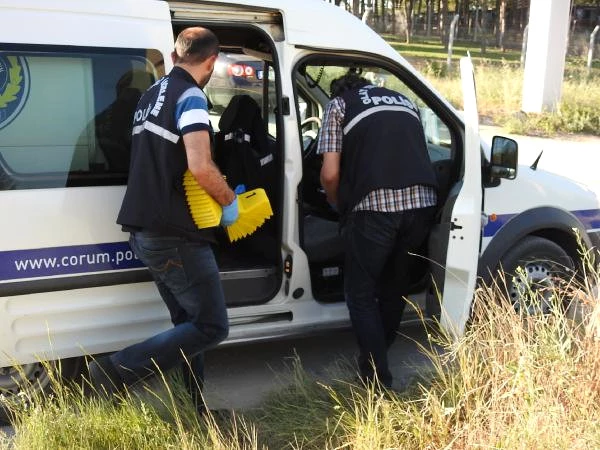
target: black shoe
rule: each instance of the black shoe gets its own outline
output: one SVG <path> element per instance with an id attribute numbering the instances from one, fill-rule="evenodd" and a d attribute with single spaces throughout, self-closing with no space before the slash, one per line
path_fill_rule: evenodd
<path id="1" fill-rule="evenodd" d="M 124 387 L 123 381 L 116 368 L 108 356 L 99 357 L 91 361 L 88 366 L 90 384 L 97 395 L 108 397 L 113 396 L 123 391 Z"/>
<path id="2" fill-rule="evenodd" d="M 384 396 L 390 398 L 405 395 L 407 391 L 412 383 L 411 379 L 394 380 L 391 385 L 387 385 L 367 377 L 358 376 L 353 379 L 353 385 L 363 388 L 367 391 L 371 391 L 378 396 Z"/>
<path id="3" fill-rule="evenodd" d="M 386 393 L 393 398 L 393 397 L 406 396 L 415 384 L 414 377 L 407 377 L 400 379 L 395 379 L 391 386 L 386 387 Z"/>

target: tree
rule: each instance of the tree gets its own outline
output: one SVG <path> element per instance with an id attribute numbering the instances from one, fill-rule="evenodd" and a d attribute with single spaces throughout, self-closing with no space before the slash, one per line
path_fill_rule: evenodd
<path id="1" fill-rule="evenodd" d="M 406 27 L 405 31 L 406 43 L 410 43 L 410 40 L 413 33 L 413 26 L 414 20 L 413 13 L 415 4 L 415 0 L 400 0 L 400 4 L 402 12 L 402 16 L 404 17 L 405 21 Z"/>
<path id="2" fill-rule="evenodd" d="M 428 37 L 431 36 L 432 26 L 432 19 L 434 12 L 433 10 L 435 6 L 433 2 L 433 0 L 427 0 L 427 4 L 426 6 L 427 10 L 426 15 L 426 34 Z"/>
<path id="3" fill-rule="evenodd" d="M 504 40 L 506 29 L 506 20 L 507 4 L 507 0 L 497 0 L 496 4 L 497 18 L 498 22 L 497 27 L 497 46 L 500 47 L 503 52 L 505 51 Z"/>
<path id="4" fill-rule="evenodd" d="M 442 44 L 446 47 L 448 43 L 448 32 L 447 34 L 448 26 L 448 21 L 449 17 L 448 10 L 448 0 L 440 0 L 439 9 L 439 25 L 440 37 Z"/>

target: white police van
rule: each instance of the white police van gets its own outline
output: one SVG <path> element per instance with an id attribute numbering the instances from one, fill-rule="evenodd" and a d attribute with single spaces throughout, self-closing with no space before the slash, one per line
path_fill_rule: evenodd
<path id="1" fill-rule="evenodd" d="M 265 163 L 271 164 L 271 198 L 275 215 L 256 237 L 233 244 L 222 238 L 216 248 L 226 293 L 231 329 L 228 344 L 311 333 L 350 325 L 342 294 L 343 252 L 337 233 L 337 216 L 329 208 L 318 183 L 319 160 L 315 155 L 316 137 L 332 79 L 353 68 L 376 83 L 405 93 L 420 107 L 431 158 L 440 182 L 440 203 L 437 223 L 425 248 L 412 266 L 412 299 L 435 315 L 435 302 L 425 302 L 433 276 L 443 296 L 441 320 L 444 327 L 460 334 L 468 317 L 477 275 L 487 277 L 502 265 L 507 271 L 524 262 L 532 278 L 550 279 L 557 267 L 551 261 L 577 268 L 576 228 L 588 248 L 600 242 L 600 203 L 592 193 L 574 182 L 527 167 L 516 168 L 517 150 L 514 141 L 498 137 L 491 151 L 480 146 L 474 87 L 468 61 L 464 61 L 465 120 L 403 58 L 370 29 L 345 11 L 321 0 L 251 0 L 193 1 L 113 0 L 93 3 L 74 0 L 3 0 L 0 9 L 0 389 L 8 393 L 18 391 L 16 365 L 22 365 L 25 378 L 47 384 L 41 360 L 62 360 L 63 373 L 78 369 L 82 356 L 114 351 L 170 327 L 169 316 L 147 272 L 128 247 L 127 236 L 115 222 L 127 181 L 131 111 L 143 90 L 170 70 L 174 36 L 187 25 L 209 26 L 219 37 L 223 52 L 245 54 L 262 61 L 263 98 L 262 119 L 268 133 Z M 235 112 L 224 112 L 212 119 L 216 128 Z M 276 99 L 276 108 L 269 107 L 269 99 Z"/>

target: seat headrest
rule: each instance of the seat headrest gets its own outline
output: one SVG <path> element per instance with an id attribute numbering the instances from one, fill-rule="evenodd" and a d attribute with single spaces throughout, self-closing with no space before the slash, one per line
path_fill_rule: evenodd
<path id="1" fill-rule="evenodd" d="M 261 111 L 259 105 L 253 98 L 246 94 L 235 95 L 231 100 L 223 112 L 219 121 L 219 130 L 226 132 L 231 131 L 234 129 L 250 129 L 253 125 L 257 117 L 261 119 Z"/>

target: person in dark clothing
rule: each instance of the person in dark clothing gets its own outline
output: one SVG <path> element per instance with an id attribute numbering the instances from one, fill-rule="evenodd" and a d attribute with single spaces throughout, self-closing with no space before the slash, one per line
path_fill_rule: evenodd
<path id="1" fill-rule="evenodd" d="M 210 79 L 219 50 L 218 40 L 210 30 L 194 27 L 183 30 L 177 38 L 172 58 L 175 66 L 169 74 L 159 80 L 142 95 L 134 114 L 129 182 L 117 220 L 124 230 L 130 232 L 130 246 L 150 271 L 160 294 L 169 310 L 174 327 L 144 341 L 134 344 L 111 355 L 97 359 L 89 365 L 90 379 L 93 386 L 111 393 L 125 386 L 131 385 L 159 370 L 165 371 L 181 365 L 186 371 L 185 377 L 189 390 L 200 412 L 205 411 L 201 393 L 203 378 L 203 352 L 215 346 L 228 336 L 228 321 L 222 286 L 211 244 L 214 239 L 212 229 L 198 229 L 194 223 L 186 201 L 182 178 L 188 168 L 201 187 L 222 206 L 222 226 L 232 225 L 238 218 L 237 196 L 228 185 L 212 159 L 212 129 L 208 118 L 207 99 L 202 89 Z"/>
<path id="2" fill-rule="evenodd" d="M 140 70 L 131 69 L 127 71 L 120 76 L 115 85 L 115 100 L 93 117 L 79 136 L 76 146 L 87 149 L 84 162 L 78 152 L 74 152 L 69 173 L 68 185 L 81 186 L 82 172 L 108 172 L 114 174 L 125 175 L 129 169 L 133 116 L 142 93 L 155 81 L 150 73 Z M 89 164 L 86 168 L 85 162 Z M 90 142 L 95 138 L 95 142 Z"/>
<path id="3" fill-rule="evenodd" d="M 408 274 L 409 252 L 416 252 L 425 241 L 433 221 L 437 199 L 437 181 L 429 160 L 424 133 L 417 106 L 403 95 L 386 88 L 374 86 L 353 71 L 349 71 L 346 75 L 331 82 L 331 100 L 326 106 L 317 152 L 323 156 L 320 178 L 329 202 L 340 214 L 341 233 L 345 248 L 344 291 L 351 321 L 359 346 L 359 372 L 363 382 L 375 382 L 387 388 L 392 388 L 392 375 L 388 366 L 387 350 L 394 341 L 404 308 L 409 286 Z"/>
<path id="4" fill-rule="evenodd" d="M 116 86 L 116 100 L 95 117 L 95 130 L 98 146 L 106 161 L 106 170 L 110 172 L 125 172 L 129 169 L 131 141 L 132 119 L 143 90 L 138 88 L 134 82 L 134 78 L 140 78 L 145 88 L 152 84 L 146 72 L 130 70 L 119 79 Z"/>

